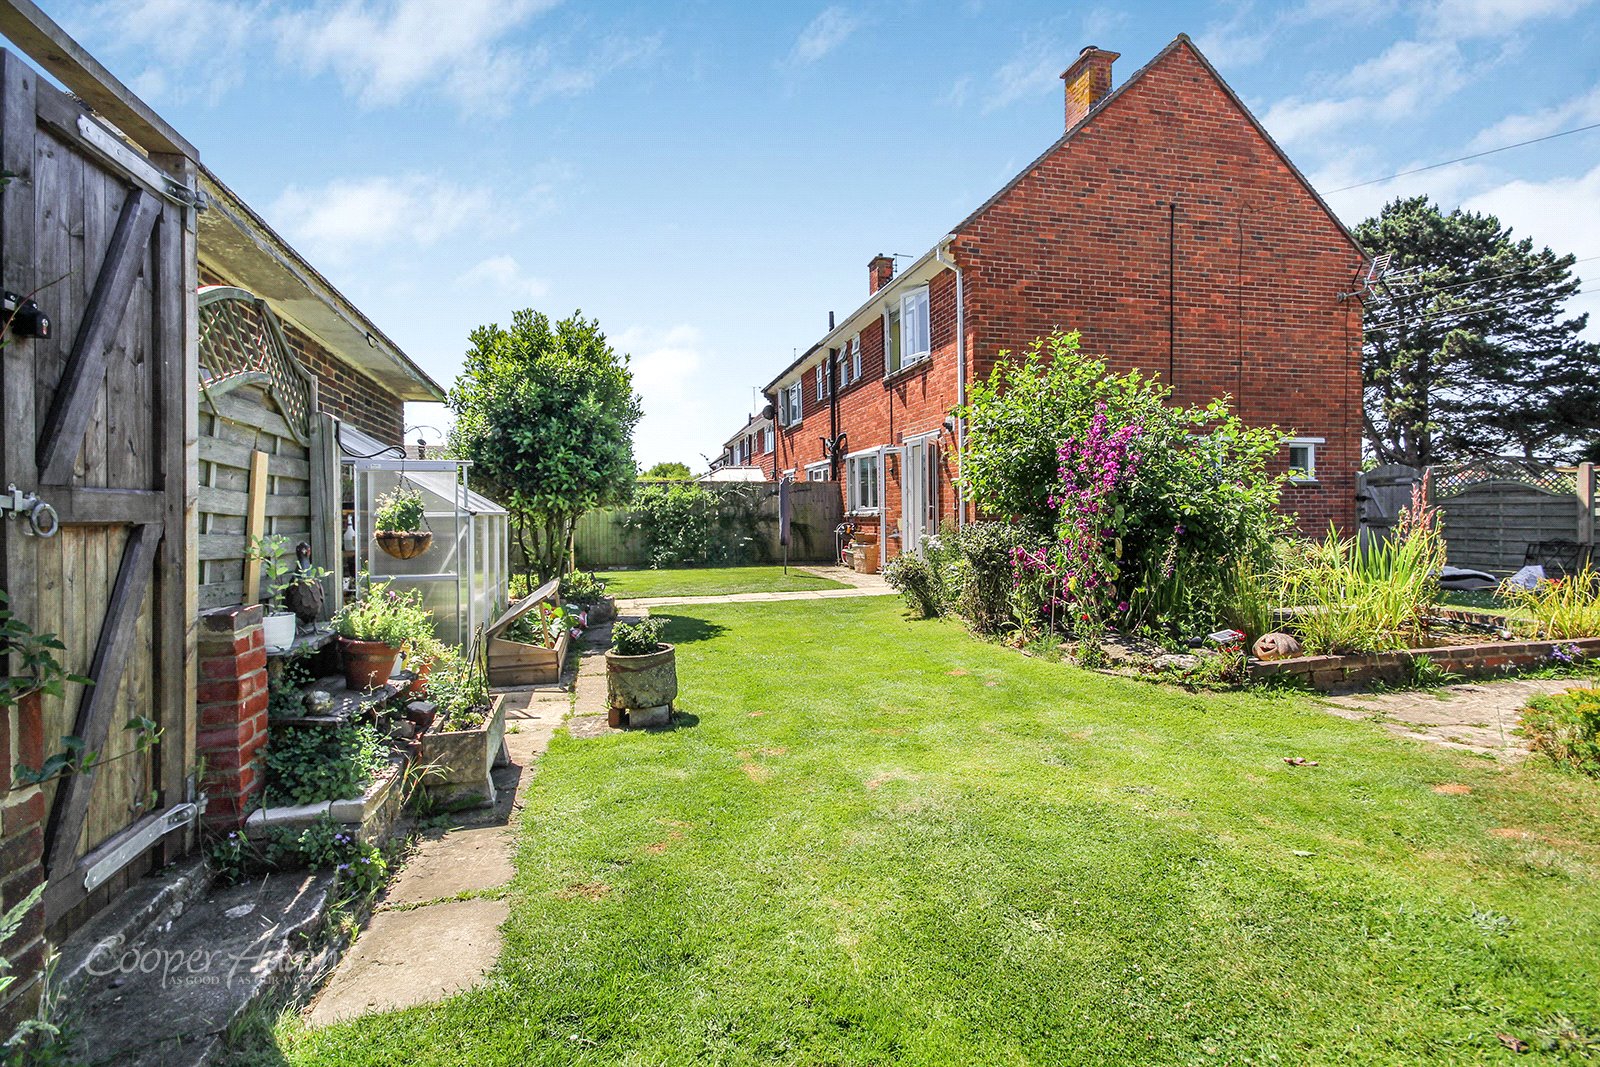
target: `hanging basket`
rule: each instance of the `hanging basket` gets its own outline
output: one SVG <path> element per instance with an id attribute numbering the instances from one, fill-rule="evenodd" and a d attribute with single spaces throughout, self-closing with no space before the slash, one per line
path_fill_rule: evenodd
<path id="1" fill-rule="evenodd" d="M 379 548 L 392 557 L 404 560 L 413 558 L 424 552 L 431 546 L 434 536 L 431 531 L 392 531 L 378 530 L 375 535 Z"/>

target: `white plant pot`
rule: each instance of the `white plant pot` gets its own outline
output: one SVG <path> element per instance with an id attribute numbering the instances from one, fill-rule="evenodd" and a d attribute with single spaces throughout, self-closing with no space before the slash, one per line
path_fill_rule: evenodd
<path id="1" fill-rule="evenodd" d="M 270 649 L 284 649 L 292 645 L 296 635 L 297 619 L 296 614 L 280 612 L 266 615 L 263 624 L 265 646 Z"/>

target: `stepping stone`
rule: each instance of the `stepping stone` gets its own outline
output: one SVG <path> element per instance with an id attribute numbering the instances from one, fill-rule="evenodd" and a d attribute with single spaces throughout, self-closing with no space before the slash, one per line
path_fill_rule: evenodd
<path id="1" fill-rule="evenodd" d="M 318 1026 L 376 1011 L 391 1010 L 434 1001 L 479 983 L 492 967 L 500 949 L 499 927 L 510 913 L 507 901 L 473 899 L 400 911 L 379 911 L 358 939 L 306 1016 L 311 1025 Z"/>

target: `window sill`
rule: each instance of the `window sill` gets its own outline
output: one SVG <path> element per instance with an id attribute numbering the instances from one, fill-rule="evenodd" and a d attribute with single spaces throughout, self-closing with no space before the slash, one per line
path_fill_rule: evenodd
<path id="1" fill-rule="evenodd" d="M 901 379 L 910 377 L 927 369 L 931 364 L 931 356 L 924 356 L 912 362 L 904 365 L 898 369 L 885 375 L 883 381 L 886 386 L 890 385 Z"/>
<path id="2" fill-rule="evenodd" d="M 847 511 L 848 515 L 854 517 L 866 517 L 875 518 L 880 514 L 880 509 L 876 508 L 860 508 Z"/>
<path id="3" fill-rule="evenodd" d="M 1288 484 L 1292 486 L 1311 487 L 1317 487 L 1321 484 L 1318 478 L 1294 478 L 1292 477 L 1287 479 Z"/>

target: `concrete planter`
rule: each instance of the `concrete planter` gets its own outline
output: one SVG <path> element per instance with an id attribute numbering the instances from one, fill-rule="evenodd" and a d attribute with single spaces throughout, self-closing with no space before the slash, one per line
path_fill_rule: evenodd
<path id="1" fill-rule="evenodd" d="M 614 651 L 606 651 L 608 704 L 614 711 L 626 714 L 628 725 L 637 727 L 663 725 L 669 723 L 674 699 L 678 693 L 674 646 L 664 643 L 653 653 L 633 656 L 621 655 Z"/>
<path id="2" fill-rule="evenodd" d="M 260 808 L 250 814 L 245 824 L 246 835 L 255 836 L 270 830 L 280 829 L 296 831 L 306 829 L 325 817 L 340 823 L 359 840 L 366 843 L 376 843 L 387 839 L 400 817 L 404 793 L 403 784 L 408 760 L 403 754 L 391 756 L 389 771 L 369 784 L 362 796 L 303 805 L 290 805 Z"/>
<path id="3" fill-rule="evenodd" d="M 586 607 L 588 627 L 594 627 L 615 621 L 615 598 L 607 596 Z"/>
<path id="4" fill-rule="evenodd" d="M 424 769 L 423 783 L 434 800 L 466 806 L 487 806 L 495 803 L 496 793 L 490 770 L 508 761 L 504 746 L 505 724 L 504 695 L 495 695 L 488 716 L 483 724 L 471 730 L 424 733 L 418 740 L 420 747 L 419 763 Z"/>

